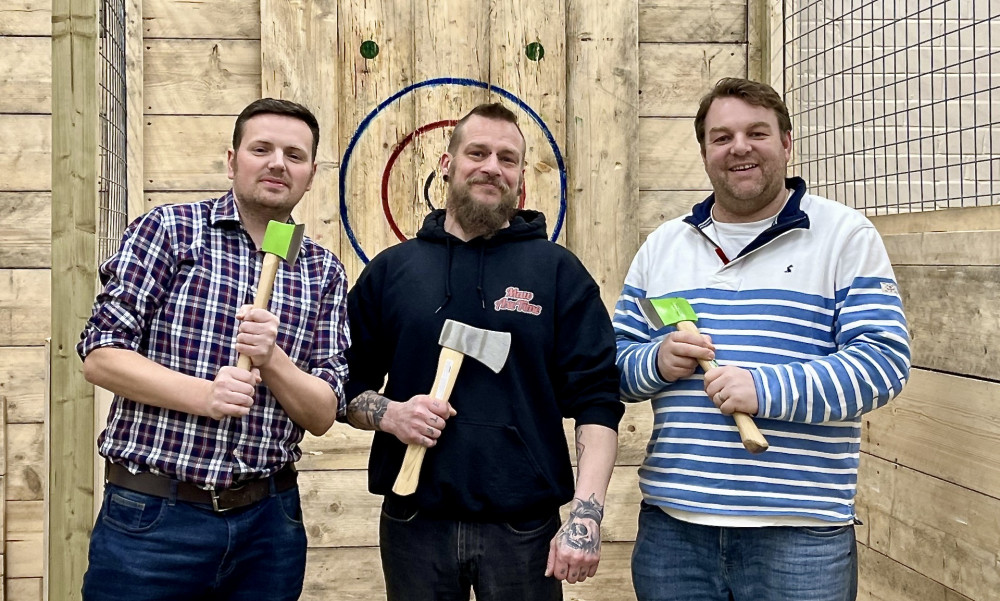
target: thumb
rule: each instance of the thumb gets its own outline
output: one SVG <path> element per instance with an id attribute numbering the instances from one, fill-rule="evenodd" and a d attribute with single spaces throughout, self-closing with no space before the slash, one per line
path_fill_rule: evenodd
<path id="1" fill-rule="evenodd" d="M 553 576 L 554 572 L 555 565 L 556 543 L 554 537 L 550 543 L 550 549 L 547 560 L 546 565 L 544 576 L 549 577 Z"/>

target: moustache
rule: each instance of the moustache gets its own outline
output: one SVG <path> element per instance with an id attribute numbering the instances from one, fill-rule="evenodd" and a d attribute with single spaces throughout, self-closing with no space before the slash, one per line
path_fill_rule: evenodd
<path id="1" fill-rule="evenodd" d="M 467 185 L 484 184 L 488 184 L 498 188 L 501 192 L 506 193 L 510 190 L 509 186 L 504 183 L 499 177 L 494 177 L 481 175 L 479 176 L 473 176 L 466 181 Z"/>

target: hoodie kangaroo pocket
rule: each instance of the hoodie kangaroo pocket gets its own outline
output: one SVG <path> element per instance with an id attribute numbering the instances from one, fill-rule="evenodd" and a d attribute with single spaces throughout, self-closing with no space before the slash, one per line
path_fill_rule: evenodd
<path id="1" fill-rule="evenodd" d="M 450 436 L 447 465 L 441 465 L 439 472 L 444 488 L 451 488 L 451 494 L 466 497 L 471 507 L 478 507 L 485 511 L 507 514 L 555 501 L 558 496 L 556 489 L 545 474 L 518 430 L 513 426 L 462 421 L 450 424 L 446 435 Z"/>

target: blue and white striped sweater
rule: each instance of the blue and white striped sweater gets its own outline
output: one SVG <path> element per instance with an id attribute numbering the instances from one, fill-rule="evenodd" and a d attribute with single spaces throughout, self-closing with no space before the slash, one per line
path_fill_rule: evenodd
<path id="1" fill-rule="evenodd" d="M 900 392 L 909 372 L 909 347 L 905 320 L 888 258 L 874 227 L 856 211 L 806 193 L 802 180 L 790 180 L 798 189 L 777 219 L 810 218 L 725 265 L 718 257 L 713 244 L 693 225 L 682 220 L 669 221 L 652 233 L 635 258 L 614 314 L 622 394 L 626 401 L 652 400 L 655 424 L 639 478 L 646 502 L 690 511 L 751 516 L 803 516 L 841 522 L 852 518 L 860 437 L 860 415 L 883 405 Z M 659 341 L 675 328 L 653 331 L 636 307 L 636 298 L 687 297 L 699 316 L 699 329 L 712 337 L 718 363 L 749 368 L 754 378 L 760 403 L 758 425 L 772 446 L 765 454 L 751 455 L 744 450 L 731 417 L 721 415 L 704 393 L 702 371 L 675 383 L 664 382 L 655 366 Z M 709 211 L 711 198 L 694 210 Z M 690 219 L 704 227 L 707 219 Z"/>

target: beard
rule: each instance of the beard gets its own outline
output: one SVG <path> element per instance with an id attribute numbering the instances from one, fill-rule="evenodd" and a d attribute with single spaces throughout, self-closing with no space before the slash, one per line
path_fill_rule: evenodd
<path id="1" fill-rule="evenodd" d="M 507 225 L 517 211 L 518 197 L 519 191 L 512 190 L 501 179 L 482 176 L 469 178 L 465 184 L 452 183 L 448 188 L 447 203 L 447 210 L 466 233 L 474 237 L 479 236 L 490 238 Z M 484 183 L 491 183 L 497 186 L 501 192 L 499 200 L 496 205 L 485 204 L 472 197 L 470 185 Z"/>

